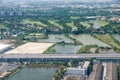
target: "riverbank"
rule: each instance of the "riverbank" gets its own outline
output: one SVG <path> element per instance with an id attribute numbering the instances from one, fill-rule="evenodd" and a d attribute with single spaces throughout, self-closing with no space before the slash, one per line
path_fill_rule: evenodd
<path id="1" fill-rule="evenodd" d="M 12 70 L 10 74 L 6 75 L 4 78 L 1 79 L 5 80 L 9 80 L 9 78 L 10 78 L 20 71 L 20 70 L 24 68 L 25 66 L 26 65 L 22 64 L 21 65 L 16 68 L 17 69 Z"/>

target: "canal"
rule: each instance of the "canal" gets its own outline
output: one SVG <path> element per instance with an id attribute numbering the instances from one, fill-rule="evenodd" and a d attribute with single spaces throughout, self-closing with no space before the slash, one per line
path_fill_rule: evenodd
<path id="1" fill-rule="evenodd" d="M 33 68 L 34 67 L 30 68 L 32 67 L 26 67 L 24 68 L 19 72 L 14 75 L 14 76 L 9 79 L 10 80 L 51 80 L 52 77 L 57 69 L 58 68 L 37 68 L 39 67 L 35 68 L 37 67 Z"/>

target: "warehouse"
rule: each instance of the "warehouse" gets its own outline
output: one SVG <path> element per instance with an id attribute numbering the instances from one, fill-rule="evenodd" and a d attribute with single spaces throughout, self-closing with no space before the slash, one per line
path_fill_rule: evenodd
<path id="1" fill-rule="evenodd" d="M 102 65 L 100 64 L 94 64 L 93 66 L 93 70 L 90 75 L 88 79 L 89 80 L 101 80 L 102 76 L 101 73 L 102 75 Z"/>
<path id="2" fill-rule="evenodd" d="M 90 62 L 89 61 L 85 61 L 82 68 L 80 66 L 77 68 L 67 68 L 67 74 L 72 75 L 82 75 L 87 76 L 88 66 L 89 68 Z"/>
<path id="3" fill-rule="evenodd" d="M 9 44 L 0 44 L 0 54 L 5 52 L 11 49 L 13 47 Z"/>
<path id="4" fill-rule="evenodd" d="M 113 62 L 107 64 L 107 71 L 106 80 L 118 80 L 118 79 L 117 75 L 118 77 L 117 72 L 117 63 L 111 63 Z"/>

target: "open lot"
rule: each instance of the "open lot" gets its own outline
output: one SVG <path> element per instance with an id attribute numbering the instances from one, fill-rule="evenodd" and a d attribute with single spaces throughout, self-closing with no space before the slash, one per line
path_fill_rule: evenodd
<path id="1" fill-rule="evenodd" d="M 50 47 L 55 44 L 53 43 L 36 43 L 31 42 L 27 43 L 12 50 L 5 53 L 6 54 L 41 54 L 45 51 Z"/>

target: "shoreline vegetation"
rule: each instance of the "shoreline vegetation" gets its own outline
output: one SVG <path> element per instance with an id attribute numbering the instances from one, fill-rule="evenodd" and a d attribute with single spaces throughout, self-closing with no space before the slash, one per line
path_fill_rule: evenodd
<path id="1" fill-rule="evenodd" d="M 26 66 L 23 64 L 21 64 L 21 65 L 16 68 L 17 69 L 12 70 L 10 74 L 8 74 L 4 77 L 0 79 L 1 80 L 9 80 L 9 78 L 10 78 L 16 74 L 22 69 Z"/>

